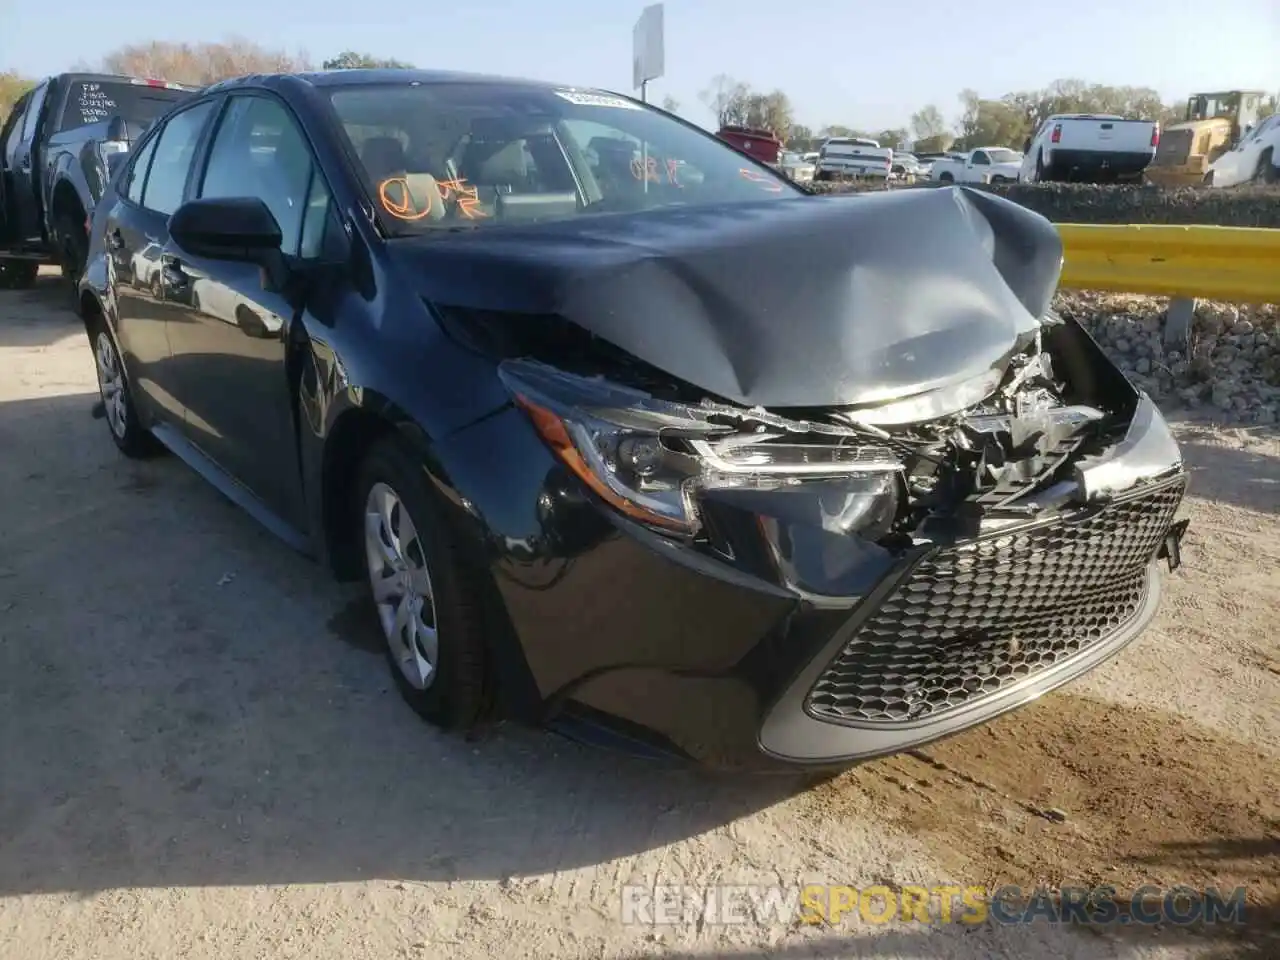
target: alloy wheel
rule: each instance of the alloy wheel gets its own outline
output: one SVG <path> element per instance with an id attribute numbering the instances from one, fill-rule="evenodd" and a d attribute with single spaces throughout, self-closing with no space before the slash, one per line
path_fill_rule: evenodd
<path id="1" fill-rule="evenodd" d="M 415 689 L 425 690 L 434 682 L 438 669 L 437 625 L 433 591 L 422 542 L 407 509 L 395 491 L 387 483 L 377 482 L 370 488 L 364 508 L 367 565 L 372 593 L 384 635 L 393 656 L 406 681 Z"/>
<path id="2" fill-rule="evenodd" d="M 96 363 L 100 392 L 109 426 L 116 439 L 123 439 L 127 429 L 127 400 L 122 366 L 110 336 L 106 331 L 99 331 L 96 340 Z"/>

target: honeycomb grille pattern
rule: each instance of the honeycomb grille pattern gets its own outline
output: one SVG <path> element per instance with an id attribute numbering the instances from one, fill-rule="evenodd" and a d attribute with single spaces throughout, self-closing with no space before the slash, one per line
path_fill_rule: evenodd
<path id="1" fill-rule="evenodd" d="M 1088 517 L 984 538 L 939 550 L 926 557 L 869 617 L 820 677 L 808 695 L 806 707 L 817 719 L 858 723 L 896 723 L 936 717 L 1026 679 L 1105 640 L 1137 613 L 1147 587 L 1147 567 L 1171 526 L 1185 488 L 1180 481 L 1110 505 Z"/>

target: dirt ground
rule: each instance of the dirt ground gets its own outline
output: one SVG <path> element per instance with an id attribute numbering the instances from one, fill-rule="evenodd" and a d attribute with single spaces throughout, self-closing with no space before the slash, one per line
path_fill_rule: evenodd
<path id="1" fill-rule="evenodd" d="M 90 419 L 95 379 L 85 337 L 51 275 L 33 292 L 0 294 L 0 959 L 298 958 L 332 960 L 453 957 L 1144 957 L 1280 955 L 1280 547 L 1280 436 L 1192 421 L 1177 424 L 1193 474 L 1183 568 L 1170 579 L 1159 621 L 1122 654 L 1082 681 L 982 729 L 812 785 L 799 777 L 723 777 L 590 751 L 541 732 L 503 728 L 477 742 L 441 735 L 420 724 L 395 696 L 381 660 L 345 626 L 353 597 L 242 515 L 173 457 L 137 464 L 117 456 L 104 423 Z M 831 928 L 776 924 L 632 926 L 619 919 L 623 883 L 945 883 L 1082 883 L 1249 886 L 1249 930 L 877 926 L 856 920 Z"/>

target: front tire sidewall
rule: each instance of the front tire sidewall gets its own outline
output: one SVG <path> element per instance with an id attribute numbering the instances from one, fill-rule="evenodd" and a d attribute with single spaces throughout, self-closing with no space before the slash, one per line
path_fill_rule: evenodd
<path id="1" fill-rule="evenodd" d="M 366 558 L 362 562 L 371 617 L 393 679 L 402 698 L 424 720 L 445 730 L 465 729 L 474 725 L 484 714 L 488 697 L 485 670 L 482 603 L 478 581 L 482 574 L 459 546 L 458 535 L 450 525 L 446 505 L 429 485 L 421 463 L 397 437 L 376 443 L 361 467 L 351 511 L 363 557 L 365 503 L 372 488 L 381 482 L 395 492 L 417 531 L 432 588 L 437 638 L 435 676 L 426 689 L 418 689 L 405 677 L 377 618 Z"/>

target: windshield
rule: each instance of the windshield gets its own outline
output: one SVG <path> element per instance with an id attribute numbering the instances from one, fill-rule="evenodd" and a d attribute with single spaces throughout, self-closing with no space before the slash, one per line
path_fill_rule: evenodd
<path id="1" fill-rule="evenodd" d="M 70 85 L 65 108 L 58 128 L 59 132 L 112 119 L 116 115 L 132 125 L 145 127 L 179 101 L 192 95 L 190 91 L 123 82 L 77 81 Z"/>
<path id="2" fill-rule="evenodd" d="M 1016 163 L 1021 161 L 1022 156 L 1014 151 L 1009 149 L 999 148 L 994 149 L 990 149 L 986 151 L 992 162 L 997 163 Z"/>
<path id="3" fill-rule="evenodd" d="M 461 225 L 560 220 L 587 213 L 632 212 L 673 205 L 739 203 L 803 196 L 787 179 L 763 169 L 717 139 L 650 108 L 609 93 L 508 83 L 438 83 L 349 86 L 334 89 L 330 99 L 386 222 L 396 234 L 415 234 Z"/>

